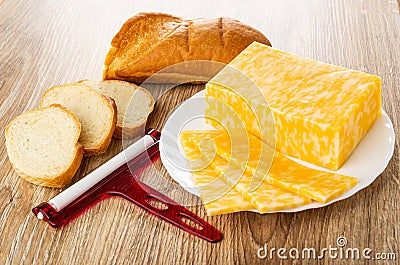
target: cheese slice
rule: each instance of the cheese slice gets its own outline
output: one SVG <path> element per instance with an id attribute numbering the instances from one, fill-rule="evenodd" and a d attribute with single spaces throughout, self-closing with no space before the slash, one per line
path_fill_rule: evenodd
<path id="1" fill-rule="evenodd" d="M 261 180 L 254 191 L 250 189 L 253 179 L 251 175 L 245 174 L 240 168 L 230 164 L 229 162 L 215 155 L 214 145 L 207 144 L 206 139 L 211 139 L 218 136 L 221 131 L 185 131 L 181 133 L 181 142 L 188 159 L 196 160 L 200 157 L 204 157 L 204 160 L 211 161 L 210 165 L 213 169 L 213 171 L 198 168 L 192 173 L 196 180 L 196 186 L 210 179 L 215 179 L 215 176 L 222 176 L 225 183 L 230 187 L 232 187 L 246 199 L 251 201 L 256 207 L 259 213 L 265 213 L 294 208 L 311 203 L 310 199 L 279 188 Z M 232 205 L 230 201 L 226 201 L 225 196 L 214 202 L 219 204 L 222 209 L 227 209 L 231 206 L 236 205 L 244 204 L 240 198 Z M 226 188 L 216 186 L 220 193 L 224 193 Z M 199 179 L 203 177 L 205 179 Z"/>
<path id="2" fill-rule="evenodd" d="M 247 134 L 249 146 L 241 145 L 235 145 L 232 149 L 231 140 L 235 138 L 236 131 L 222 131 L 210 134 L 216 146 L 216 152 L 227 161 L 230 161 L 243 169 L 257 180 L 261 180 L 275 186 L 309 198 L 322 203 L 325 203 L 341 195 L 356 185 L 358 181 L 356 178 L 328 172 L 321 171 L 309 168 L 297 163 L 278 152 L 271 153 L 271 150 L 265 153 L 274 155 L 271 167 L 264 167 L 265 162 L 262 156 L 263 149 L 271 149 L 270 147 L 251 134 Z M 239 134 L 242 138 L 247 136 Z"/>
<path id="3" fill-rule="evenodd" d="M 190 140 L 183 138 L 180 140 L 187 159 L 192 170 L 191 172 L 195 183 L 199 190 L 201 198 L 208 215 L 211 216 L 220 214 L 224 214 L 241 211 L 246 211 L 255 209 L 255 207 L 250 200 L 247 200 L 230 185 L 229 185 L 221 179 L 222 174 L 214 170 L 214 165 L 207 162 L 201 155 L 200 149 Z"/>
<path id="4" fill-rule="evenodd" d="M 231 107 L 237 114 L 247 129 L 260 139 L 271 140 L 271 133 L 274 132 L 276 149 L 282 153 L 329 169 L 336 170 L 342 165 L 354 149 L 381 114 L 381 83 L 379 77 L 369 74 L 304 58 L 288 53 L 254 42 L 235 58 L 218 74 L 206 85 L 206 96 L 209 100 L 206 114 L 214 118 L 213 123 L 219 122 L 224 123 L 231 118 L 222 111 L 221 104 Z M 226 122 L 234 128 L 237 124 Z"/>

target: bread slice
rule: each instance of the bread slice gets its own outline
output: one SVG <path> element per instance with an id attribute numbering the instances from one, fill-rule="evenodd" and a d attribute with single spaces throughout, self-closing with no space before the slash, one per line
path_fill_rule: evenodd
<path id="1" fill-rule="evenodd" d="M 105 61 L 105 69 L 103 73 L 103 79 L 107 80 L 114 79 L 136 82 L 143 82 L 149 77 L 163 69 L 179 63 L 203 60 L 208 62 L 212 61 L 223 63 L 221 64 L 186 64 L 161 74 L 156 77 L 146 81 L 156 83 L 160 82 L 179 83 L 183 82 L 192 83 L 206 82 L 249 45 L 254 41 L 271 46 L 269 40 L 259 31 L 234 19 L 228 18 L 204 18 L 189 20 L 163 13 L 139 13 L 127 21 L 113 39 Z"/>
<path id="2" fill-rule="evenodd" d="M 152 111 L 154 107 L 154 99 L 150 93 L 150 92 L 143 88 L 127 82 L 114 80 L 104 81 L 82 80 L 81 83 L 88 85 L 105 95 L 111 98 L 113 98 L 117 106 L 118 114 L 116 128 L 112 137 L 119 139 L 132 138 L 143 132 L 145 127 L 148 116 Z"/>
<path id="3" fill-rule="evenodd" d="M 60 188 L 66 185 L 72 178 L 80 166 L 84 151 L 83 146 L 78 141 L 81 131 L 81 126 L 76 116 L 71 112 L 60 105 L 51 105 L 46 107 L 36 109 L 26 112 L 14 118 L 5 129 L 6 147 L 9 159 L 13 167 L 19 176 L 28 181 L 38 185 Z"/>
<path id="4" fill-rule="evenodd" d="M 42 97 L 40 104 L 41 107 L 53 104 L 60 104 L 75 114 L 80 122 L 82 127 L 79 142 L 82 143 L 85 150 L 85 155 L 95 155 L 103 153 L 106 151 L 111 141 L 111 138 L 115 128 L 117 119 L 117 110 L 114 100 L 98 92 L 94 89 L 87 85 L 79 83 L 74 83 L 72 84 L 60 85 L 52 87 L 46 91 Z"/>

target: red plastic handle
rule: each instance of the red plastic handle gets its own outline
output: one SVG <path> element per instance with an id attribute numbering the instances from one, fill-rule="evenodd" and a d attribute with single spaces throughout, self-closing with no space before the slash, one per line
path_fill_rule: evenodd
<path id="1" fill-rule="evenodd" d="M 132 160 L 120 167 L 108 176 L 91 188 L 60 211 L 56 211 L 50 204 L 44 203 L 32 209 L 33 212 L 37 217 L 40 212 L 44 219 L 53 227 L 60 227 L 65 225 L 84 212 L 96 203 L 111 196 L 120 196 L 125 198 L 139 206 L 145 210 L 178 227 L 192 234 L 211 242 L 217 242 L 221 240 L 222 236 L 221 232 L 196 215 L 166 196 L 136 179 L 141 174 L 143 170 L 159 158 L 159 143 L 157 142 Z M 161 204 L 163 207 L 159 207 L 153 203 Z"/>
<path id="2" fill-rule="evenodd" d="M 196 215 L 166 196 L 143 183 L 136 181 L 135 178 L 131 177 L 129 170 L 123 170 L 119 175 L 110 182 L 111 185 L 115 184 L 115 188 L 109 191 L 108 194 L 124 197 L 147 211 L 172 224 L 184 230 L 185 231 L 211 242 L 217 242 L 221 240 L 222 236 L 221 232 Z M 161 204 L 161 207 L 157 206 L 151 203 L 156 203 Z"/>

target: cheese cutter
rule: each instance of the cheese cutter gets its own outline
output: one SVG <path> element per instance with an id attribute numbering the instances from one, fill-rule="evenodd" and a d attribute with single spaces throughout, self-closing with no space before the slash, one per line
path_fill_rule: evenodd
<path id="1" fill-rule="evenodd" d="M 191 234 L 199 237 L 210 242 L 219 242 L 222 238 L 222 233 L 214 227 L 187 209 L 163 194 L 145 184 L 139 180 L 140 173 L 160 157 L 159 144 L 161 133 L 154 129 L 149 129 L 143 137 L 80 180 L 47 202 L 45 202 L 32 209 L 37 218 L 45 221 L 51 226 L 55 228 L 61 227 L 67 224 L 98 202 L 112 196 L 120 196 L 132 202 L 146 211 L 149 212 Z M 163 207 L 157 207 L 160 203 Z"/>

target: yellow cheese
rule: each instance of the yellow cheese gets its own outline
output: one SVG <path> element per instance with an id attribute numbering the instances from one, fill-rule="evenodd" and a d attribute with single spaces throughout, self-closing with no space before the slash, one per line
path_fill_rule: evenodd
<path id="1" fill-rule="evenodd" d="M 201 145 L 202 140 L 211 139 L 218 136 L 219 131 L 186 131 L 181 133 L 181 142 L 188 159 L 192 159 L 192 161 L 199 160 L 199 157 L 203 157 L 202 163 L 210 165 L 205 171 L 201 166 L 191 172 L 196 180 L 196 185 L 206 182 L 210 183 L 208 179 L 214 180 L 218 176 L 223 176 L 224 181 L 228 187 L 232 187 L 244 197 L 240 198 L 237 198 L 236 203 L 231 201 L 225 201 L 225 195 L 212 203 L 219 203 L 220 209 L 226 209 L 235 205 L 241 205 L 243 198 L 250 200 L 256 207 L 260 213 L 265 213 L 294 208 L 311 203 L 311 200 L 307 198 L 282 189 L 267 183 L 266 181 L 260 181 L 255 190 L 250 189 L 253 179 L 250 175 L 246 174 L 239 168 L 230 164 L 225 160 L 218 156 L 214 155 L 214 145 L 207 145 L 205 140 Z M 215 192 L 218 193 L 218 188 L 221 195 L 226 192 L 226 187 L 216 186 Z M 209 170 L 210 166 L 213 168 L 213 170 Z M 203 161 L 212 161 L 209 163 Z"/>
<path id="2" fill-rule="evenodd" d="M 242 195 L 221 179 L 222 175 L 215 171 L 213 166 L 201 157 L 200 149 L 189 140 L 183 138 L 181 141 L 185 155 L 189 161 L 190 166 L 193 170 L 191 172 L 196 185 L 199 190 L 201 198 L 208 215 L 211 216 L 220 214 L 224 214 L 241 211 L 245 211 L 255 209 L 255 207 L 250 200 L 245 199 Z"/>
<path id="3" fill-rule="evenodd" d="M 358 183 L 357 179 L 353 177 L 332 173 L 320 171 L 303 166 L 291 160 L 278 152 L 266 152 L 262 149 L 272 149 L 250 133 L 248 136 L 249 146 L 243 145 L 235 145 L 232 149 L 231 139 L 237 137 L 235 131 L 230 131 L 229 136 L 225 130 L 218 133 L 212 133 L 212 138 L 216 146 L 216 151 L 220 156 L 245 170 L 248 175 L 255 176 L 255 180 L 262 180 L 270 184 L 317 201 L 323 203 L 325 203 L 339 196 L 350 189 Z M 274 155 L 271 167 L 264 167 L 262 152 Z"/>
<path id="4" fill-rule="evenodd" d="M 338 169 L 348 157 L 370 128 L 381 114 L 381 86 L 379 77 L 369 74 L 323 63 L 284 52 L 255 42 L 249 46 L 240 54 L 225 68 L 206 85 L 206 94 L 208 105 L 205 113 L 214 118 L 213 125 L 218 121 L 224 123 L 228 118 L 221 105 L 230 106 L 237 114 L 247 129 L 259 138 L 267 141 L 271 140 L 271 132 L 275 131 L 275 139 L 276 149 L 282 153 L 308 162 L 334 170 Z M 274 125 L 272 125 L 269 116 L 273 117 Z M 230 126 L 238 126 L 231 122 Z"/>

